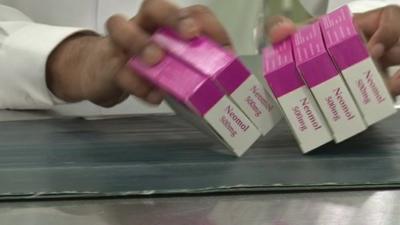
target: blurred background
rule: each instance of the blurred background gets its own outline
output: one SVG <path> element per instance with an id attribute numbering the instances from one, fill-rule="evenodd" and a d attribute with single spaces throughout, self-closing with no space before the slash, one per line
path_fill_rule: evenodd
<path id="1" fill-rule="evenodd" d="M 264 22 L 271 17 L 281 15 L 288 17 L 299 23 L 309 19 L 311 16 L 298 0 L 253 0 L 249 1 L 237 0 L 216 0 L 208 2 L 208 4 L 225 26 L 234 42 L 237 52 L 241 55 L 247 55 L 259 53 L 259 50 L 263 45 L 266 39 L 264 32 Z M 203 1 L 199 1 L 199 3 L 206 3 Z"/>
<path id="2" fill-rule="evenodd" d="M 280 15 L 284 15 L 292 19 L 297 22 L 301 22 L 311 17 L 308 13 L 304 8 L 302 4 L 297 0 L 274 0 L 270 1 L 265 1 L 265 10 L 269 16 Z"/>

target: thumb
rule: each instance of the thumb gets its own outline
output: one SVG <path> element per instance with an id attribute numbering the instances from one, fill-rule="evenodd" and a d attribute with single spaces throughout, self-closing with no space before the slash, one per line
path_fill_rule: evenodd
<path id="1" fill-rule="evenodd" d="M 271 42 L 272 43 L 276 43 L 282 41 L 290 36 L 294 33 L 296 32 L 296 26 L 293 22 L 293 21 L 286 17 L 282 16 L 273 16 L 268 19 L 265 24 L 265 30 L 268 38 Z"/>
<path id="2" fill-rule="evenodd" d="M 397 71 L 395 75 L 389 78 L 387 84 L 389 90 L 392 95 L 393 96 L 395 97 L 400 95 L 400 70 L 398 71 Z"/>
<path id="3" fill-rule="evenodd" d="M 368 47 L 371 53 L 374 58 L 381 58 L 384 54 L 387 51 L 397 44 L 400 36 L 400 27 L 397 22 L 400 21 L 400 7 L 394 6 L 389 6 L 384 8 L 381 14 L 380 22 L 379 23 L 379 27 L 369 40 Z"/>

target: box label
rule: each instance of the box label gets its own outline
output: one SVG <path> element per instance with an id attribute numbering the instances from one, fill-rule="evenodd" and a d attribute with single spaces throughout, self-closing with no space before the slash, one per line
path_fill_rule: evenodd
<path id="1" fill-rule="evenodd" d="M 365 120 L 369 126 L 395 113 L 396 112 L 391 95 L 389 93 L 383 79 L 378 71 L 371 58 L 367 58 L 359 63 L 355 64 L 343 71 L 343 75 L 357 103 L 361 110 Z"/>
<path id="2" fill-rule="evenodd" d="M 256 126 L 260 131 L 264 135 L 268 133 L 281 119 L 281 114 L 279 109 L 272 98 L 266 91 L 262 85 L 255 76 L 251 75 L 246 81 L 242 83 L 240 87 L 235 90 L 236 91 L 232 93 L 231 97 L 236 104 L 237 104 Z"/>
<path id="3" fill-rule="evenodd" d="M 341 76 L 337 76 L 313 88 L 312 91 L 331 129 L 336 142 L 340 142 L 357 134 L 366 129 L 366 126 L 354 101 Z"/>
<path id="4" fill-rule="evenodd" d="M 204 115 L 204 118 L 213 128 L 221 137 L 232 149 L 238 156 L 241 156 L 245 151 L 249 149 L 254 142 L 259 138 L 261 134 L 258 130 L 253 124 L 235 104 L 226 96 L 225 96 L 213 107 Z"/>
<path id="5" fill-rule="evenodd" d="M 328 127 L 311 93 L 308 88 L 305 86 L 279 98 L 278 100 L 292 129 L 298 140 L 300 146 L 304 153 L 312 150 L 332 140 L 332 137 Z"/>

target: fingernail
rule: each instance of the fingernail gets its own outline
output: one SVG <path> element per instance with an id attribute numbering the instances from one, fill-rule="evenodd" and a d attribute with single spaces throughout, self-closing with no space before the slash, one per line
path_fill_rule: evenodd
<path id="1" fill-rule="evenodd" d="M 277 28 L 275 27 L 279 27 L 284 24 L 287 23 L 291 22 L 288 18 L 281 16 L 274 16 L 269 18 L 268 19 L 266 25 L 266 30 L 268 31 L 272 31 L 270 30 Z"/>
<path id="2" fill-rule="evenodd" d="M 142 52 L 141 57 L 143 61 L 147 64 L 151 66 L 156 64 L 160 62 L 164 55 L 164 53 L 161 48 L 154 44 L 148 44 L 150 45 L 146 46 Z"/>
<path id="3" fill-rule="evenodd" d="M 163 92 L 160 90 L 154 90 L 146 97 L 146 101 L 152 104 L 157 104 L 155 105 L 161 104 L 162 100 L 163 102 L 164 95 L 163 97 Z"/>
<path id="4" fill-rule="evenodd" d="M 280 27 L 285 23 L 284 21 L 280 21 L 275 23 L 271 26 L 270 26 L 268 30 L 269 34 L 273 33 L 273 31 L 274 31 Z"/>
<path id="5" fill-rule="evenodd" d="M 193 38 L 199 35 L 199 29 L 197 24 L 194 19 L 190 18 L 186 18 L 182 20 L 181 20 L 179 24 L 179 31 L 183 38 L 187 38 L 188 39 Z"/>
<path id="6" fill-rule="evenodd" d="M 387 85 L 389 90 L 393 97 L 395 97 L 399 95 L 400 93 L 400 83 L 398 77 L 394 77 L 392 78 L 387 81 Z"/>
<path id="7" fill-rule="evenodd" d="M 382 57 L 384 55 L 385 47 L 382 43 L 377 43 L 379 44 L 375 44 L 370 50 L 370 52 L 371 56 L 375 59 L 378 59 Z"/>

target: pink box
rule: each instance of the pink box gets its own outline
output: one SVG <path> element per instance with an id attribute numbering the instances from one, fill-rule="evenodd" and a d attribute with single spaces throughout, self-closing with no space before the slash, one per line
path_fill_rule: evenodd
<path id="1" fill-rule="evenodd" d="M 348 6 L 344 6 L 321 18 L 320 22 L 327 49 L 338 67 L 342 72 L 343 76 L 367 124 L 371 125 L 395 113 L 396 112 L 392 98 L 380 73 L 369 55 L 363 38 L 357 30 L 353 22 L 352 14 Z"/>
<path id="2" fill-rule="evenodd" d="M 243 155 L 261 135 L 259 131 L 234 103 L 216 86 L 212 80 L 192 68 L 168 53 L 163 61 L 152 67 L 147 66 L 141 63 L 139 59 L 135 58 L 130 61 L 129 65 L 142 76 L 150 81 L 160 88 L 167 92 L 173 99 L 171 105 L 179 115 L 183 115 L 191 120 L 195 124 L 199 124 L 201 119 L 202 128 L 207 128 L 208 132 L 212 133 L 234 152 L 238 156 Z"/>
<path id="3" fill-rule="evenodd" d="M 306 153 L 332 140 L 332 136 L 324 118 L 308 87 L 305 84 L 297 70 L 292 51 L 292 44 L 290 40 L 287 40 L 264 50 L 264 66 L 265 78 L 272 91 L 277 99 L 296 138 L 303 152 Z"/>
<path id="4" fill-rule="evenodd" d="M 264 88 L 262 84 L 238 59 L 234 54 L 224 49 L 215 42 L 204 36 L 198 37 L 189 41 L 183 41 L 173 30 L 164 28 L 159 30 L 153 37 L 153 40 L 171 53 L 203 74 L 211 78 L 239 107 L 258 128 L 263 135 L 267 134 L 281 119 L 281 115 L 279 110 L 274 101 Z"/>
<path id="5" fill-rule="evenodd" d="M 302 28 L 292 37 L 295 59 L 300 73 L 313 94 L 323 113 L 329 126 L 333 132 L 333 136 L 336 142 L 341 142 L 365 130 L 366 125 L 356 105 L 354 100 L 343 79 L 340 72 L 336 68 L 332 60 L 325 47 L 319 23 L 318 22 Z"/>

